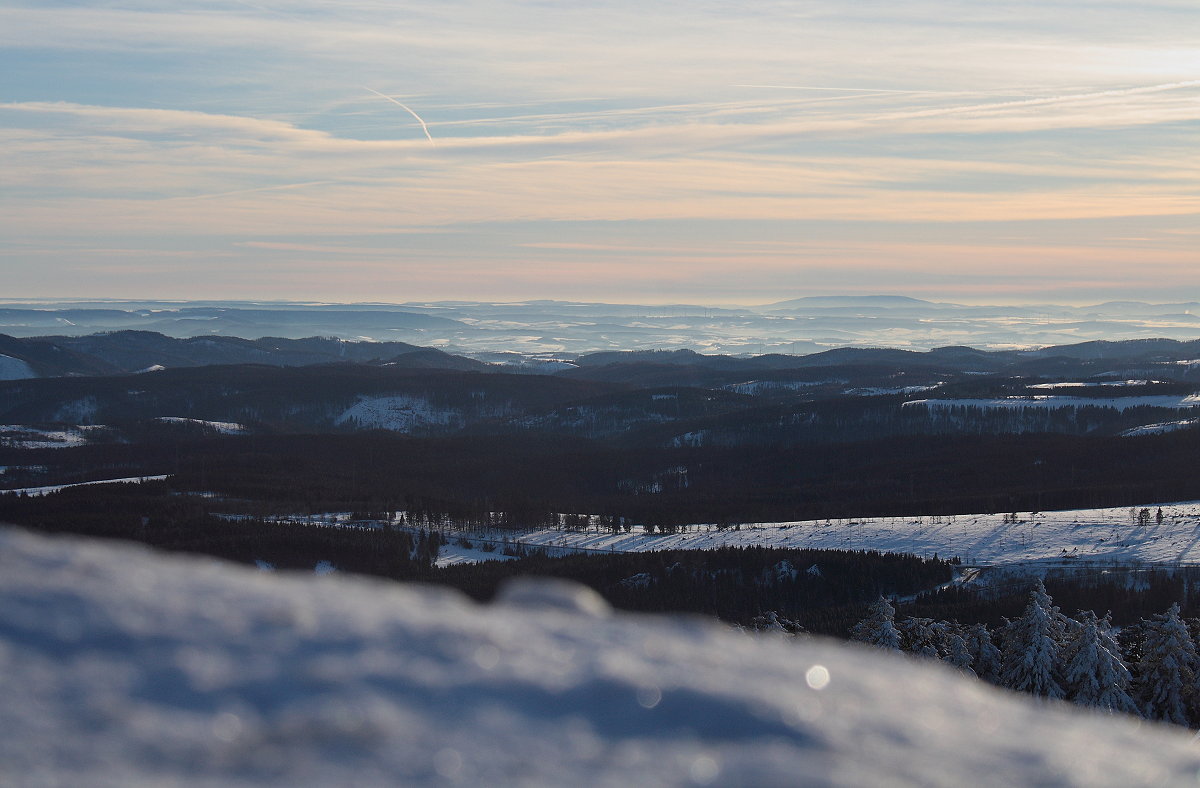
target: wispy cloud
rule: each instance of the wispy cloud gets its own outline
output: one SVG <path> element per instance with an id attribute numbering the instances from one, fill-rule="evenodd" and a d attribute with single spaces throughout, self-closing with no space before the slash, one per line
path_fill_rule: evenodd
<path id="1" fill-rule="evenodd" d="M 1200 204 L 1200 164 L 1190 130 L 1200 119 L 1196 18 L 1191 0 L 1134 4 L 1087 0 L 987 4 L 961 1 L 765 4 L 737 9 L 680 0 L 547 5 L 539 0 L 385 3 L 284 0 L 82 0 L 70 12 L 29 1 L 0 7 L 0 162 L 5 178 L 0 234 L 20 244 L 6 246 L 4 281 L 55 281 L 52 264 L 20 268 L 18 249 L 61 250 L 61 261 L 108 260 L 100 249 L 160 250 L 180 283 L 205 272 L 173 251 L 238 261 L 220 272 L 234 281 L 265 282 L 292 263 L 312 283 L 332 261 L 377 275 L 390 264 L 418 268 L 431 284 L 448 265 L 447 288 L 467 280 L 499 286 L 494 270 L 531 286 L 544 282 L 599 281 L 606 264 L 633 282 L 682 282 L 689 267 L 713 289 L 745 280 L 766 288 L 796 268 L 853 283 L 861 270 L 946 276 L 957 267 L 999 273 L 1005 254 L 1081 270 L 1089 259 L 1108 281 L 1127 281 L 1119 266 L 1184 274 Z M 682 226 L 722 228 L 702 241 L 679 235 Z M 1001 227 L 1025 241 L 999 241 Z M 420 126 L 407 129 L 398 105 Z"/>
<path id="2" fill-rule="evenodd" d="M 317 187 L 331 184 L 337 181 L 309 181 L 305 182 L 282 184 L 246 189 L 235 190 L 205 194 L 188 195 L 176 197 L 168 197 L 167 200 L 191 200 L 214 199 L 246 195 L 272 191 L 281 191 Z"/>

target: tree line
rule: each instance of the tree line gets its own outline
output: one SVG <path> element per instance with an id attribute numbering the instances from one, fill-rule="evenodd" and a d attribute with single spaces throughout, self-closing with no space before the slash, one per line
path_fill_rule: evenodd
<path id="1" fill-rule="evenodd" d="M 992 629 L 983 623 L 968 624 L 911 616 L 897 619 L 895 607 L 883 596 L 870 606 L 867 616 L 852 628 L 850 638 L 887 651 L 900 651 L 945 662 L 963 672 L 995 685 L 1045 698 L 1064 700 L 1112 713 L 1124 713 L 1194 727 L 1200 726 L 1200 654 L 1196 648 L 1200 620 L 1185 621 L 1176 602 L 1164 612 L 1115 630 L 1108 615 L 1100 617 L 1088 609 L 1071 618 L 1061 612 L 1040 580 L 1030 593 L 1023 614 Z M 787 627 L 777 619 L 764 623 L 764 628 Z"/>
<path id="2" fill-rule="evenodd" d="M 1 465 L 42 468 L 35 483 L 45 484 L 166 473 L 175 492 L 213 493 L 223 498 L 260 503 L 264 511 L 282 512 L 436 510 L 458 519 L 484 522 L 491 512 L 521 513 L 510 520 L 513 528 L 528 527 L 523 516 L 544 523 L 552 512 L 588 512 L 630 522 L 672 526 L 698 522 L 719 523 L 1061 509 L 1141 505 L 1152 500 L 1185 500 L 1200 497 L 1200 478 L 1190 471 L 1200 463 L 1200 432 L 1186 431 L 1143 438 L 1112 438 L 1057 435 L 1021 435 L 888 438 L 836 445 L 629 447 L 588 439 L 541 435 L 414 437 L 383 433 L 202 437 L 183 435 L 136 444 L 116 443 L 57 449 L 0 449 Z"/>

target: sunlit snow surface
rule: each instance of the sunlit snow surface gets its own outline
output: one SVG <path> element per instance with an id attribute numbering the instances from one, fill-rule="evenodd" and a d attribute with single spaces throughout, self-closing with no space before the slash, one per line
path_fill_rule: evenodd
<path id="1" fill-rule="evenodd" d="M 1189 419 L 1183 420 L 1144 425 L 1124 431 L 1120 434 L 1125 437 L 1135 437 L 1167 433 L 1200 425 L 1200 419 Z"/>
<path id="2" fill-rule="evenodd" d="M 607 785 L 933 785 L 1194 785 L 1200 756 L 1188 733 L 1036 703 L 958 676 L 947 668 L 824 641 L 789 641 L 739 634 L 696 620 L 610 615 L 600 599 L 576 586 L 519 585 L 499 604 L 481 607 L 448 592 L 336 576 L 316 578 L 237 568 L 207 559 L 162 558 L 140 549 L 0 532 L 0 783 L 7 785 Z"/>
<path id="3" fill-rule="evenodd" d="M 192 425 L 205 428 L 223 435 L 235 435 L 244 433 L 247 429 L 244 425 L 236 423 L 212 421 L 182 417 L 159 417 L 154 420 L 166 423 Z"/>
<path id="4" fill-rule="evenodd" d="M 138 484 L 153 481 L 162 481 L 168 478 L 167 474 L 153 476 L 129 477 L 81 482 L 66 484 L 8 489 L 0 489 L 0 494 L 4 493 L 23 494 L 29 496 L 42 496 L 57 492 L 61 490 L 78 487 L 108 484 Z"/>
<path id="5" fill-rule="evenodd" d="M 515 556 L 506 555 L 494 543 L 488 542 L 471 543 L 470 549 L 452 541 L 451 543 L 441 546 L 435 564 L 440 567 L 462 564 L 469 564 L 495 560 L 513 560 Z"/>
<path id="6" fill-rule="evenodd" d="M 516 536 L 522 544 L 621 552 L 678 549 L 709 549 L 727 545 L 812 549 L 848 549 L 962 558 L 965 563 L 990 565 L 1043 560 L 1200 563 L 1200 502 L 1162 504 L 1163 521 L 1157 522 L 1158 505 L 1148 505 L 1149 525 L 1137 525 L 1141 507 L 1017 513 L 1017 522 L 1009 522 L 1005 512 L 945 516 L 854 518 L 773 523 L 745 524 L 736 529 L 701 524 L 675 534 L 647 534 L 639 527 L 621 535 L 595 529 L 587 531 L 545 530 L 523 532 Z"/>

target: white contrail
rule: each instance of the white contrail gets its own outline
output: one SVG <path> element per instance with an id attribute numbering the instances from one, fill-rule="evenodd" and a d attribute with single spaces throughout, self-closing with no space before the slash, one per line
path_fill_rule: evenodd
<path id="1" fill-rule="evenodd" d="M 363 86 L 366 90 L 399 106 L 405 110 L 417 120 L 428 140 L 432 143 L 434 142 L 425 122 L 419 115 L 408 106 L 392 97 L 366 86 Z"/>
<path id="2" fill-rule="evenodd" d="M 1129 88 L 1122 88 L 1082 93 L 1066 94 L 1040 98 L 926 110 L 906 114 L 907 117 L 926 117 L 1034 106 L 1044 106 L 1093 99 L 1164 92 L 1200 86 L 1200 80 L 1185 81 Z"/>
<path id="3" fill-rule="evenodd" d="M 882 93 L 909 94 L 934 94 L 961 95 L 961 92 L 925 90 L 882 89 L 868 88 L 849 88 L 825 86 L 766 85 L 762 84 L 735 84 L 734 87 L 791 90 L 851 92 Z"/>

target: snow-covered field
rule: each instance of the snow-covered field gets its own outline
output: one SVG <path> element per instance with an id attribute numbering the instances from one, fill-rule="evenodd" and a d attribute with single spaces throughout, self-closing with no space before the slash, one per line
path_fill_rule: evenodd
<path id="1" fill-rule="evenodd" d="M 1185 396 L 1157 395 L 1095 398 L 1049 395 L 1015 396 L 990 399 L 922 399 L 905 402 L 901 407 L 923 407 L 931 411 L 939 411 L 957 407 L 969 407 L 985 409 L 1022 409 L 1026 408 L 1049 409 L 1095 407 L 1109 408 L 1121 411 L 1137 407 L 1146 407 L 1170 409 L 1185 409 L 1200 408 L 1200 395 L 1183 395 Z"/>
<path id="2" fill-rule="evenodd" d="M 87 432 L 98 428 L 98 425 L 76 425 L 51 430 L 25 425 L 0 425 L 0 446 L 23 449 L 56 448 L 63 448 L 83 445 L 88 442 Z"/>
<path id="3" fill-rule="evenodd" d="M 141 483 L 149 481 L 161 481 L 167 479 L 169 475 L 157 475 L 153 476 L 129 477 L 66 484 L 10 489 L 0 489 L 0 494 L 10 493 L 23 494 L 30 496 L 41 496 L 69 488 L 106 484 L 133 483 Z"/>
<path id="4" fill-rule="evenodd" d="M 757 380 L 721 386 L 723 390 L 741 394 L 754 395 L 782 391 L 797 391 L 821 386 L 843 384 L 848 382 L 843 379 L 831 379 L 827 380 L 807 381 L 761 381 Z"/>
<path id="5" fill-rule="evenodd" d="M 931 386 L 919 386 L 893 387 L 866 387 L 852 388 L 845 391 L 845 394 L 852 396 L 879 396 L 899 394 L 910 394 L 934 389 L 938 387 L 937 385 Z"/>
<path id="6" fill-rule="evenodd" d="M 672 549 L 710 549 L 726 545 L 792 548 L 873 550 L 926 556 L 959 557 L 968 565 L 993 565 L 1044 560 L 1184 563 L 1200 563 L 1200 502 L 1162 504 L 1163 522 L 1157 522 L 1158 505 L 1148 505 L 1149 525 L 1137 525 L 1141 507 L 1017 513 L 1017 522 L 1009 522 L 1006 513 L 927 517 L 893 517 L 750 524 L 735 529 L 703 525 L 690 526 L 687 531 L 673 534 L 647 534 L 638 526 L 629 533 L 615 534 L 594 529 L 588 531 L 544 530 L 522 532 L 516 537 L 522 544 L 624 552 Z"/>
<path id="7" fill-rule="evenodd" d="M 36 372 L 32 369 L 28 363 L 23 360 L 0 354 L 0 381 L 16 380 L 20 380 L 38 377 Z"/>
<path id="8" fill-rule="evenodd" d="M 192 418 L 180 417 L 159 417 L 154 420 L 161 422 L 177 424 L 190 424 L 204 427 L 223 435 L 236 435 L 246 432 L 246 427 L 238 423 L 210 421 Z"/>
<path id="9" fill-rule="evenodd" d="M 439 567 L 443 567 L 461 564 L 469 564 L 492 560 L 512 560 L 515 556 L 505 555 L 498 546 L 490 541 L 478 542 L 468 541 L 472 546 L 468 548 L 455 541 L 440 547 L 438 558 L 435 563 Z M 485 546 L 492 549 L 485 549 Z"/>
<path id="10" fill-rule="evenodd" d="M 786 640 L 735 633 L 696 619 L 617 615 L 581 586 L 526 582 L 509 588 L 495 605 L 479 606 L 452 592 L 337 576 L 316 578 L 233 567 L 215 560 L 160 556 L 138 547 L 105 545 L 0 529 L 0 782 L 7 786 L 80 785 L 328 786 L 462 785 L 1055 786 L 1195 785 L 1200 755 L 1189 733 L 1009 695 L 937 665 L 823 640 Z"/>
<path id="11" fill-rule="evenodd" d="M 1182 420 L 1158 423 L 1140 426 L 1123 431 L 1121 435 L 1125 437 L 1134 437 L 1161 434 L 1178 430 L 1190 428 L 1200 424 L 1200 419 L 1188 419 Z"/>
<path id="12" fill-rule="evenodd" d="M 1162 383 L 1162 381 L 1140 380 L 1124 380 L 1122 381 L 1065 382 L 1054 382 L 1029 385 L 1028 389 L 1036 389 L 1049 390 L 1069 388 L 1131 387 L 1139 387 L 1149 385 L 1153 383 Z"/>
<path id="13" fill-rule="evenodd" d="M 397 396 L 363 398 L 341 414 L 336 420 L 337 424 L 352 424 L 363 429 L 384 429 L 403 433 L 430 426 L 462 425 L 463 415 L 456 410 L 433 407 L 425 398 L 402 395 Z"/>

